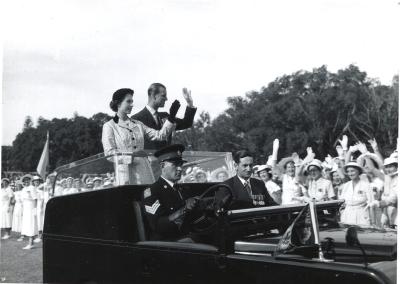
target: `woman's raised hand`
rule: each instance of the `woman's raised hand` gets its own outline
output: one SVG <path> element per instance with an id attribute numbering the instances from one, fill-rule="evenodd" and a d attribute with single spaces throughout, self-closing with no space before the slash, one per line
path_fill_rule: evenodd
<path id="1" fill-rule="evenodd" d="M 346 151 L 348 147 L 348 139 L 347 135 L 343 135 L 342 138 L 342 140 L 338 139 L 340 140 L 338 140 L 343 150 Z"/>

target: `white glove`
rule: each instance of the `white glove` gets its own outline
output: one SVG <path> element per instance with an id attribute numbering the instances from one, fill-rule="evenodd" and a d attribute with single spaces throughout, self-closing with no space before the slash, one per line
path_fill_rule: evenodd
<path id="1" fill-rule="evenodd" d="M 278 151 L 279 147 L 279 139 L 274 139 L 273 144 L 273 151 L 272 155 L 275 161 L 276 160 L 277 160 Z"/>
<path id="2" fill-rule="evenodd" d="M 348 142 L 348 138 L 345 134 L 344 136 L 343 134 L 342 139 L 341 141 L 340 139 L 338 140 L 341 145 L 343 150 L 345 151 L 347 150 Z"/>

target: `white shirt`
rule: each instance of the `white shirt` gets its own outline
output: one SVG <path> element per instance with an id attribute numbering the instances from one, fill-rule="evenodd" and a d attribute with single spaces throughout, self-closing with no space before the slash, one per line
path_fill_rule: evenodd
<path id="1" fill-rule="evenodd" d="M 335 197 L 335 194 L 331 181 L 328 180 L 321 177 L 317 180 L 309 180 L 308 193 L 310 197 L 311 198 L 315 198 L 317 202 L 318 201 L 324 201 Z"/>
<path id="2" fill-rule="evenodd" d="M 297 177 L 292 177 L 286 174 L 284 174 L 282 180 L 282 205 L 288 204 L 292 204 L 301 203 L 301 201 L 294 199 L 302 196 L 302 189 L 296 178 Z"/>
<path id="3" fill-rule="evenodd" d="M 340 199 L 344 199 L 345 201 L 346 206 L 364 206 L 373 199 L 372 193 L 369 182 L 362 180 L 360 180 L 354 187 L 353 185 L 353 181 L 351 180 L 347 182 L 343 185 L 342 195 L 341 193 Z"/>

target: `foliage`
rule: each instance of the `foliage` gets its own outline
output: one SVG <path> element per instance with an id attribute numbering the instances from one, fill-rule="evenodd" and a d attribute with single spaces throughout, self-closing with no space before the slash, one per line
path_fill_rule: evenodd
<path id="1" fill-rule="evenodd" d="M 67 118 L 47 120 L 40 117 L 35 128 L 31 122 L 29 127 L 24 127 L 23 131 L 19 133 L 13 143 L 10 158 L 11 169 L 25 171 L 35 171 L 46 140 L 46 134 L 49 130 L 50 141 L 49 145 L 50 165 L 50 170 L 54 170 L 58 166 L 102 152 L 101 135 L 103 123 L 112 118 L 106 114 L 102 113 L 95 114 L 90 118 L 81 117 L 76 112 L 73 118 L 67 119 Z M 24 124 L 27 125 L 27 121 L 32 121 L 28 116 Z"/>
<path id="2" fill-rule="evenodd" d="M 254 153 L 258 162 L 265 162 L 268 155 L 272 153 L 272 141 L 277 137 L 280 141 L 280 147 L 279 154 L 281 158 L 295 152 L 305 156 L 306 146 L 312 146 L 318 157 L 323 158 L 326 154 L 336 155 L 334 148 L 338 140 L 344 134 L 348 135 L 351 143 L 358 141 L 366 142 L 375 136 L 385 155 L 395 148 L 398 129 L 398 76 L 394 77 L 392 86 L 381 85 L 378 81 L 368 78 L 366 73 L 359 70 L 357 66 L 351 65 L 345 69 L 340 70 L 336 73 L 329 73 L 325 65 L 310 72 L 300 71 L 279 77 L 258 92 L 254 91 L 249 93 L 244 97 L 232 97 L 228 99 L 229 108 L 210 123 L 208 117 L 208 123 L 204 126 L 204 117 L 200 117 L 194 126 L 191 136 L 195 139 L 179 140 L 184 134 L 177 136 L 179 141 L 194 145 L 194 149 L 202 150 L 233 151 L 243 148 L 247 148 Z"/>

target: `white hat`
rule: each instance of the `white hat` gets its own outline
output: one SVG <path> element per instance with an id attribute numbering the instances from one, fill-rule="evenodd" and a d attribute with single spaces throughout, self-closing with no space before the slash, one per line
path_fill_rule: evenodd
<path id="1" fill-rule="evenodd" d="M 318 170 L 322 170 L 322 165 L 321 161 L 317 159 L 313 159 L 307 166 L 307 171 L 309 171 L 309 169 L 311 166 L 315 166 L 316 167 L 320 169 Z"/>
<path id="2" fill-rule="evenodd" d="M 346 172 L 348 167 L 352 167 L 356 168 L 360 170 L 360 174 L 361 173 L 363 172 L 363 168 L 356 162 L 353 161 L 349 162 L 344 166 L 344 169 Z"/>
<path id="3" fill-rule="evenodd" d="M 268 172 L 271 172 L 271 168 L 269 166 L 265 165 L 260 165 L 257 169 L 256 173 L 257 172 L 258 173 L 265 170 Z"/>
<path id="4" fill-rule="evenodd" d="M 40 180 L 42 179 L 38 176 L 34 176 L 32 179 L 32 181 Z"/>
<path id="5" fill-rule="evenodd" d="M 357 158 L 357 163 L 360 165 L 365 165 L 365 159 L 368 158 L 374 161 L 378 167 L 378 169 L 381 169 L 383 165 L 381 160 L 377 155 L 373 153 L 368 152 L 361 155 Z"/>
<path id="6" fill-rule="evenodd" d="M 93 180 L 93 182 L 98 181 L 102 181 L 102 178 L 98 177 L 95 177 Z"/>
<path id="7" fill-rule="evenodd" d="M 384 159 L 384 166 L 387 166 L 393 164 L 398 164 L 398 159 L 393 157 L 389 157 L 389 158 Z"/>
<path id="8" fill-rule="evenodd" d="M 0 181 L 4 182 L 3 181 L 10 183 L 10 180 L 7 178 L 4 178 Z"/>

